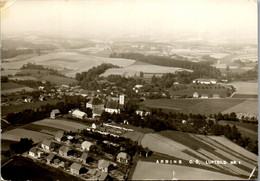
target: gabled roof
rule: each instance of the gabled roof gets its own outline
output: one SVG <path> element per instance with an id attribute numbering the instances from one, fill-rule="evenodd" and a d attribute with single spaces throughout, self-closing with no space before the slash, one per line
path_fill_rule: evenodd
<path id="1" fill-rule="evenodd" d="M 43 141 L 42 144 L 47 146 L 51 146 L 51 142 L 52 144 L 51 140 L 47 140 L 47 139 Z"/>
<path id="2" fill-rule="evenodd" d="M 84 141 L 81 145 L 83 147 L 88 148 L 94 143 L 92 143 L 88 141 Z"/>
<path id="3" fill-rule="evenodd" d="M 120 152 L 117 156 L 117 158 L 130 159 L 130 157 L 127 153 L 123 152 Z"/>
<path id="4" fill-rule="evenodd" d="M 97 105 L 102 104 L 102 102 L 99 98 L 95 97 L 96 98 L 92 98 L 88 103 L 93 105 Z"/>
<path id="5" fill-rule="evenodd" d="M 52 113 L 56 114 L 60 114 L 60 113 L 59 109 L 54 109 L 53 111 L 52 109 Z"/>
<path id="6" fill-rule="evenodd" d="M 37 152 L 37 148 L 36 147 L 32 147 L 29 151 L 30 152 L 32 152 L 36 154 Z"/>
<path id="7" fill-rule="evenodd" d="M 55 134 L 55 138 L 60 138 L 61 139 L 64 135 L 64 131 L 59 131 Z"/>
<path id="8" fill-rule="evenodd" d="M 102 110 L 100 109 L 94 109 L 93 112 L 93 114 L 100 114 L 101 115 L 102 114 Z"/>
<path id="9" fill-rule="evenodd" d="M 86 113 L 78 110 L 75 110 L 71 113 L 74 115 L 81 116 L 82 118 L 85 114 L 86 116 Z"/>
<path id="10" fill-rule="evenodd" d="M 98 166 L 104 168 L 105 168 L 109 167 L 110 163 L 109 161 L 105 160 L 99 160 L 98 162 Z"/>
<path id="11" fill-rule="evenodd" d="M 47 157 L 46 159 L 51 161 L 51 159 L 52 161 L 55 156 L 55 154 L 54 153 L 50 153 Z"/>
<path id="12" fill-rule="evenodd" d="M 72 169 L 80 171 L 80 169 L 83 167 L 81 165 L 77 163 L 73 163 L 70 167 L 70 169 Z"/>
<path id="13" fill-rule="evenodd" d="M 84 152 L 81 156 L 81 160 L 82 158 L 83 160 L 88 158 L 88 154 Z"/>
<path id="14" fill-rule="evenodd" d="M 70 151 L 70 148 L 67 146 L 64 145 L 60 147 L 59 150 L 60 151 L 64 153 L 68 153 L 66 152 Z"/>
<path id="15" fill-rule="evenodd" d="M 114 109 L 118 109 L 118 103 L 114 101 L 108 101 L 106 104 L 106 108 Z"/>

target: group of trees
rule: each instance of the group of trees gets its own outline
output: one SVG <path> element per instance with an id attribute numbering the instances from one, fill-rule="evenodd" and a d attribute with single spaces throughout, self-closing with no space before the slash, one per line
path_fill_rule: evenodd
<path id="1" fill-rule="evenodd" d="M 96 79 L 108 69 L 111 68 L 119 68 L 119 66 L 113 65 L 114 64 L 104 63 L 96 67 L 94 67 L 90 69 L 86 72 L 78 73 L 76 73 L 76 80 L 81 81 L 85 81 L 87 82 L 92 81 Z"/>
<path id="2" fill-rule="evenodd" d="M 221 72 L 216 68 L 211 66 L 211 62 L 206 61 L 204 62 L 194 62 L 182 60 L 173 59 L 169 57 L 156 56 L 152 55 L 145 56 L 145 55 L 139 53 L 135 53 L 129 52 L 131 53 L 114 53 L 110 54 L 111 59 L 112 58 L 124 58 L 136 60 L 156 65 L 172 67 L 179 67 L 181 68 L 193 70 L 193 71 L 190 75 L 193 79 L 198 78 L 204 77 L 211 78 L 217 78 L 221 76 Z"/>

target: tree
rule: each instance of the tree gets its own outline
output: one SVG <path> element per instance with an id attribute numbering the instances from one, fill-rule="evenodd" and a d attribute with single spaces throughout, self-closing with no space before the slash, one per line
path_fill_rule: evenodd
<path id="1" fill-rule="evenodd" d="M 29 149 L 33 146 L 33 142 L 32 139 L 25 138 L 21 138 L 19 142 L 18 143 L 14 143 L 10 145 L 10 150 L 11 150 L 16 153 L 24 153 L 25 151 L 29 151 Z"/>

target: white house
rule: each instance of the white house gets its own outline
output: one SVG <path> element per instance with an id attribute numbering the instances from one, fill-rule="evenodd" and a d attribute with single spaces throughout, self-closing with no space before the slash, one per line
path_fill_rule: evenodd
<path id="1" fill-rule="evenodd" d="M 89 151 L 90 147 L 91 146 L 94 144 L 88 141 L 84 141 L 81 145 L 81 147 L 84 151 L 85 150 Z"/>
<path id="2" fill-rule="evenodd" d="M 29 151 L 29 156 L 31 156 L 35 158 L 38 156 L 37 149 L 36 147 L 32 147 Z"/>
<path id="3" fill-rule="evenodd" d="M 51 150 L 54 146 L 53 142 L 50 140 L 45 140 L 41 143 L 41 147 L 46 150 Z"/>
<path id="4" fill-rule="evenodd" d="M 77 118 L 82 119 L 88 116 L 87 115 L 86 113 L 79 110 L 74 110 L 72 113 L 72 117 L 73 117 Z"/>
<path id="5" fill-rule="evenodd" d="M 192 81 L 194 82 L 192 83 L 206 84 L 217 84 L 217 81 L 214 79 L 196 79 Z"/>
<path id="6" fill-rule="evenodd" d="M 209 98 L 208 94 L 203 94 L 202 93 L 201 98 Z"/>
<path id="7" fill-rule="evenodd" d="M 198 98 L 199 96 L 200 95 L 196 92 L 193 93 L 193 98 Z"/>
<path id="8" fill-rule="evenodd" d="M 52 110 L 52 112 L 50 114 L 50 118 L 55 119 L 56 117 L 61 115 L 60 111 L 58 110 L 60 109 L 56 109 Z"/>

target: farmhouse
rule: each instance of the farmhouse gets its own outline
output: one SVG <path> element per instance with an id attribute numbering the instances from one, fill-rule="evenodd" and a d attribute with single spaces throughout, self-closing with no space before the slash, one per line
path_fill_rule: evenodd
<path id="1" fill-rule="evenodd" d="M 73 117 L 77 118 L 82 119 L 88 116 L 87 115 L 86 113 L 79 110 L 74 110 L 72 113 L 72 117 Z"/>
<path id="2" fill-rule="evenodd" d="M 81 145 L 81 147 L 84 151 L 85 150 L 89 151 L 90 147 L 91 146 L 94 144 L 88 141 L 84 141 Z"/>
<path id="3" fill-rule="evenodd" d="M 118 103 L 114 101 L 108 101 L 105 107 L 105 112 L 107 112 L 111 114 L 116 113 L 116 114 L 120 113 L 120 111 Z"/>
<path id="4" fill-rule="evenodd" d="M 48 164 L 51 164 L 52 163 L 55 156 L 55 154 L 54 153 L 50 153 L 47 157 L 46 159 Z"/>
<path id="5" fill-rule="evenodd" d="M 31 156 L 35 158 L 39 155 L 36 154 L 38 154 L 37 149 L 36 147 L 32 147 L 29 151 L 29 156 Z"/>
<path id="6" fill-rule="evenodd" d="M 217 84 L 217 81 L 214 79 L 196 79 L 192 81 L 194 82 L 192 83 L 197 84 L 195 83 L 200 84 Z"/>
<path id="7" fill-rule="evenodd" d="M 71 150 L 68 146 L 64 146 L 64 145 L 60 147 L 59 150 L 59 154 L 63 156 L 69 156 L 69 154 Z"/>
<path id="8" fill-rule="evenodd" d="M 198 98 L 199 96 L 200 95 L 196 92 L 193 93 L 193 98 Z"/>
<path id="9" fill-rule="evenodd" d="M 58 131 L 55 135 L 55 140 L 59 142 L 61 142 L 61 141 L 64 136 L 64 131 Z"/>
<path id="10" fill-rule="evenodd" d="M 136 114 L 141 116 L 142 117 L 146 116 L 150 114 L 151 114 L 150 110 L 146 108 L 141 108 L 135 111 Z"/>
<path id="11" fill-rule="evenodd" d="M 110 162 L 106 160 L 102 160 L 104 159 L 98 161 L 98 169 L 102 171 L 103 172 L 108 172 L 109 170 Z"/>
<path id="12" fill-rule="evenodd" d="M 124 152 L 120 152 L 117 156 L 117 160 L 118 162 L 128 164 L 131 158 L 128 154 Z"/>
<path id="13" fill-rule="evenodd" d="M 95 109 L 93 108 L 98 108 L 102 110 L 104 108 L 104 104 L 103 104 L 102 100 L 96 97 L 94 98 L 93 98 L 88 102 L 86 104 L 86 108 Z"/>
<path id="14" fill-rule="evenodd" d="M 50 140 L 45 140 L 41 143 L 41 147 L 46 150 L 51 150 L 54 146 L 53 142 Z"/>
<path id="15" fill-rule="evenodd" d="M 50 115 L 50 118 L 54 119 L 62 114 L 60 113 L 59 109 L 55 109 L 53 110 L 52 111 Z"/>
<path id="16" fill-rule="evenodd" d="M 93 118 L 96 118 L 101 116 L 102 112 L 102 110 L 100 109 L 94 108 L 92 115 Z"/>
<path id="17" fill-rule="evenodd" d="M 80 164 L 76 163 L 73 163 L 70 167 L 70 171 L 73 175 L 74 174 L 80 175 L 82 172 L 82 168 L 83 168 Z"/>
<path id="18" fill-rule="evenodd" d="M 203 94 L 202 93 L 201 98 L 209 98 L 208 94 Z"/>
<path id="19" fill-rule="evenodd" d="M 88 154 L 84 152 L 81 156 L 80 159 L 83 163 L 86 163 L 88 156 Z"/>

